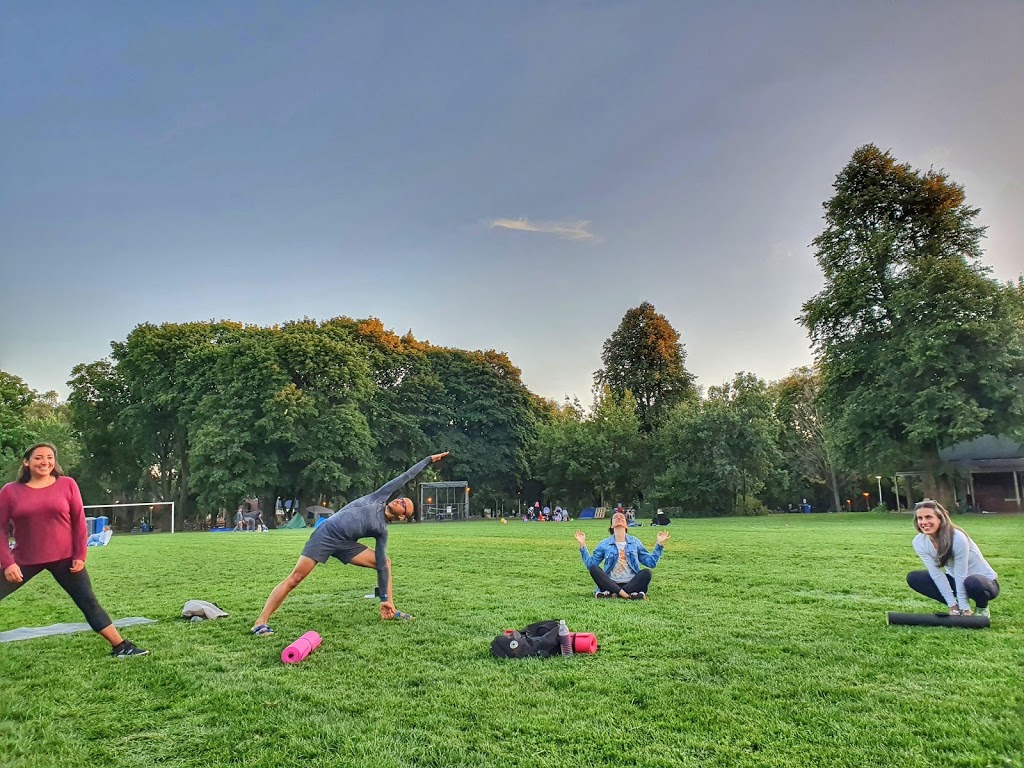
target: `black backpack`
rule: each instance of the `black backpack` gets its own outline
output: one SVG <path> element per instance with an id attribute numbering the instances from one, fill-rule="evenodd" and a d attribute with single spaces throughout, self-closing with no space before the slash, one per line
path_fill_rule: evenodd
<path id="1" fill-rule="evenodd" d="M 512 630 L 498 636 L 491 642 L 491 653 L 498 658 L 523 658 L 536 656 L 547 657 L 560 654 L 559 637 L 558 633 L 559 625 L 559 620 L 549 620 L 534 623 L 518 631 Z"/>

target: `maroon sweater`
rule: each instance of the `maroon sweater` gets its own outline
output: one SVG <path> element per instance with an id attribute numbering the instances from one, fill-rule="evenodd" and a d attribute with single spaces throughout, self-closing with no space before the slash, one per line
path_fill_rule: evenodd
<path id="1" fill-rule="evenodd" d="M 43 488 L 33 488 L 21 483 L 9 483 L 0 490 L 0 568 L 5 569 L 13 564 L 32 565 L 69 559 L 85 561 L 87 552 L 84 508 L 79 489 L 75 481 L 69 477 L 61 476 L 50 486 Z M 17 540 L 12 550 L 8 545 L 9 535 Z"/>

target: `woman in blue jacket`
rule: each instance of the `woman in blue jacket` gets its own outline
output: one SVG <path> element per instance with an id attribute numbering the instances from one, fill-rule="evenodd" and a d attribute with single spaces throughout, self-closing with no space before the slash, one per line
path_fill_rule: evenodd
<path id="1" fill-rule="evenodd" d="M 651 568 L 656 566 L 663 552 L 663 544 L 671 537 L 668 532 L 662 531 L 657 534 L 657 543 L 653 552 L 649 552 L 637 537 L 627 535 L 627 520 L 624 514 L 617 512 L 613 516 L 610 531 L 612 535 L 600 542 L 592 555 L 588 554 L 585 534 L 578 529 L 575 534 L 583 561 L 597 586 L 594 597 L 618 597 L 624 599 L 645 600 L 652 574 Z"/>

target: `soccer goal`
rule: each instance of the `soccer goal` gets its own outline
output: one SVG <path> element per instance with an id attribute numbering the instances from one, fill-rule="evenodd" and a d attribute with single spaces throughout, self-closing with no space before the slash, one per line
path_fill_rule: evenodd
<path id="1" fill-rule="evenodd" d="M 169 533 L 175 533 L 175 502 L 146 502 L 144 503 L 123 503 L 99 505 L 85 505 L 87 528 L 87 533 L 100 532 L 92 530 L 98 518 L 105 516 L 108 520 L 107 524 L 114 528 L 116 520 L 121 520 L 123 524 L 126 520 L 130 520 L 132 526 L 129 530 L 150 531 L 160 530 L 158 523 L 163 515 L 169 510 L 170 526 Z"/>

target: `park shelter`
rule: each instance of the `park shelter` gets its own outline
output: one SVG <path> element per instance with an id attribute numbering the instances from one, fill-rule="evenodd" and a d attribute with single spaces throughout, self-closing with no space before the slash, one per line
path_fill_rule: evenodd
<path id="1" fill-rule="evenodd" d="M 986 435 L 940 451 L 939 456 L 944 464 L 954 475 L 954 491 L 958 508 L 978 512 L 1024 512 L 1024 447 L 1007 437 Z M 897 481 L 921 475 L 920 470 L 897 473 Z M 913 509 L 909 483 L 905 483 L 907 507 Z"/>
<path id="2" fill-rule="evenodd" d="M 469 515 L 469 501 L 470 489 L 467 481 L 431 482 L 421 483 L 419 487 L 419 520 L 424 521 L 432 520 L 445 521 L 467 519 Z"/>

